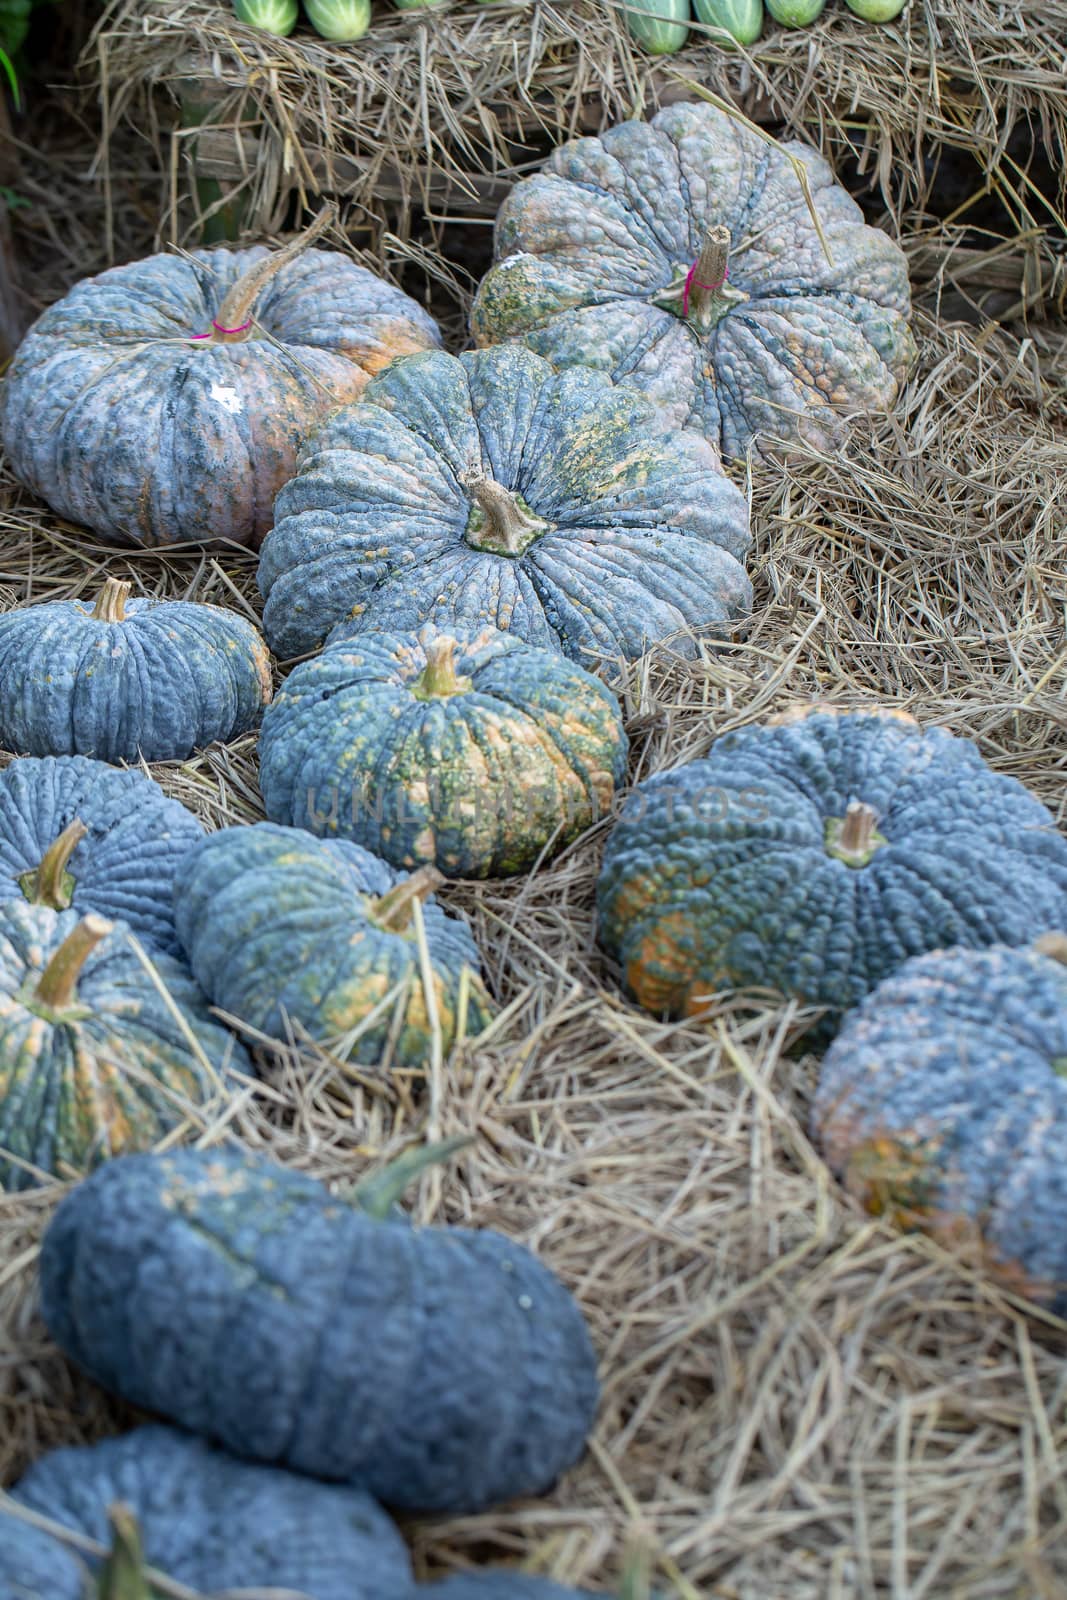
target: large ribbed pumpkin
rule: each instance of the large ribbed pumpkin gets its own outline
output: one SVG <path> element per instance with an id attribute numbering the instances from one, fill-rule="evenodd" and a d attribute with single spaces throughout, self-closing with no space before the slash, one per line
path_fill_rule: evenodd
<path id="1" fill-rule="evenodd" d="M 37 1182 L 37 1172 L 66 1176 L 80 1173 L 123 1150 L 147 1148 L 221 1087 L 227 1067 L 253 1074 L 244 1050 L 208 1013 L 201 994 L 181 962 L 160 952 L 153 954 L 154 977 L 131 945 L 127 928 L 90 913 L 85 916 L 9 901 L 0 904 L 0 1188 L 19 1189 Z"/>
<path id="2" fill-rule="evenodd" d="M 1009 1286 L 1064 1316 L 1067 1312 L 1067 1031 L 1067 939 L 1062 933 L 1037 940 L 1037 948 L 948 949 L 908 961 L 848 1017 L 822 1064 L 813 1114 L 813 1131 L 833 1168 L 865 1209 L 932 1234 L 984 1263 Z"/>
<path id="3" fill-rule="evenodd" d="M 203 826 L 179 801 L 168 798 L 152 779 L 136 771 L 121 771 L 93 759 L 74 757 L 16 759 L 0 773 L 0 901 L 17 898 L 56 910 L 94 911 L 109 919 L 124 921 L 143 943 L 177 955 L 172 905 L 175 876 L 189 849 L 203 837 Z"/>
<path id="4" fill-rule="evenodd" d="M 409 358 L 372 382 L 360 404 L 340 410 L 321 431 L 277 502 L 277 526 L 263 546 L 259 576 L 267 637 L 278 654 L 288 657 L 311 650 L 332 628 L 407 631 L 431 620 L 446 630 L 494 625 L 593 667 L 600 656 L 633 658 L 657 641 L 684 628 L 720 630 L 748 607 L 752 590 L 740 563 L 749 542 L 747 502 L 722 472 L 715 449 L 696 434 L 675 431 L 656 406 L 588 371 L 557 373 L 541 359 L 515 346 L 453 357 L 438 352 Z"/>
<path id="5" fill-rule="evenodd" d="M 460 640 L 427 626 L 417 635 L 372 634 L 334 644 L 292 672 L 262 724 L 259 779 L 269 817 L 325 836 L 350 838 L 400 869 L 431 864 L 447 876 L 484 877 L 515 873 L 559 849 L 606 813 L 625 768 L 627 743 L 617 702 L 601 682 L 576 664 L 493 629 Z"/>
<path id="6" fill-rule="evenodd" d="M 49 1330 L 70 1357 L 107 1388 L 247 1457 L 362 1487 L 389 1506 L 424 1511 L 475 1512 L 503 1498 L 545 1491 L 582 1453 L 598 1399 L 595 1358 L 580 1310 L 564 1286 L 523 1247 L 487 1230 L 412 1227 L 381 1190 L 370 1210 L 362 1194 L 334 1195 L 307 1175 L 245 1152 L 207 1149 L 134 1157 L 111 1163 L 63 1200 L 45 1236 L 40 1264 L 43 1311 Z"/>
<path id="7" fill-rule="evenodd" d="M 770 989 L 835 1013 L 854 1005 L 907 958 L 940 946 L 1025 942 L 1036 932 L 1067 925 L 1067 844 L 1047 809 L 1015 780 L 990 771 L 972 744 L 936 727 L 924 730 L 907 715 L 815 710 L 727 734 L 714 744 L 708 757 L 648 779 L 627 802 L 607 847 L 599 886 L 600 934 L 636 1000 L 654 1013 L 699 1014 L 713 995 L 746 986 Z"/>
<path id="8" fill-rule="evenodd" d="M 672 104 L 647 121 L 631 121 L 556 149 L 541 172 L 520 182 L 501 207 L 494 236 L 497 261 L 478 290 L 471 328 L 480 345 L 517 337 L 558 366 L 590 366 L 660 402 L 676 425 L 698 427 L 732 456 L 744 455 L 751 440 L 804 438 L 824 448 L 839 441 L 847 414 L 890 408 L 915 351 L 908 325 L 910 295 L 905 255 L 891 239 L 863 222 L 862 213 L 815 150 L 800 144 L 773 145 L 710 104 Z M 803 164 L 829 258 L 824 249 L 790 157 Z"/>
<path id="9" fill-rule="evenodd" d="M 400 875 L 364 848 L 344 840 L 317 839 L 302 830 L 265 823 L 226 829 L 209 836 L 187 858 L 174 895 L 177 933 L 197 980 L 216 1006 L 266 1037 L 280 1041 L 302 1036 L 325 1041 L 348 1059 L 371 1066 L 387 1059 L 401 1065 L 422 1066 L 430 1057 L 434 1034 L 424 981 L 429 980 L 443 1049 L 451 1049 L 465 993 L 467 1033 L 474 1035 L 488 1022 L 489 1006 L 479 981 L 480 957 L 466 924 L 445 912 L 431 896 L 442 877 L 431 867 Z M 422 974 L 415 906 L 421 909 L 431 973 Z"/>
<path id="10" fill-rule="evenodd" d="M 234 738 L 257 725 L 272 692 L 269 652 L 253 624 L 227 608 L 198 603 L 129 598 L 130 584 L 108 578 L 94 602 L 60 601 L 18 609 L 0 616 L 0 745 L 18 753 L 38 756 L 80 754 L 110 762 L 185 759 L 195 748 Z"/>
<path id="11" fill-rule="evenodd" d="M 274 495 L 292 473 L 298 450 L 329 408 L 359 395 L 369 376 L 402 354 L 439 345 L 437 326 L 415 302 L 340 253 L 319 250 L 271 252 L 259 246 L 157 255 L 87 278 L 38 318 L 18 349 L 5 385 L 0 436 L 16 475 L 60 513 L 117 543 L 153 546 L 183 541 L 257 544 L 271 525 Z"/>
<path id="12" fill-rule="evenodd" d="M 413 1600 L 410 1562 L 402 1537 L 385 1513 L 361 1491 L 318 1483 L 277 1468 L 239 1461 L 192 1436 L 154 1424 L 87 1447 L 56 1450 L 34 1463 L 12 1492 L 13 1509 L 0 1508 L 0 1600 L 86 1600 L 88 1573 L 101 1577 L 103 1564 L 20 1519 L 18 1509 L 112 1550 L 112 1567 L 120 1565 L 129 1587 L 104 1588 L 102 1600 L 147 1600 L 159 1591 L 133 1585 L 145 1564 L 195 1595 L 282 1593 L 308 1600 Z"/>

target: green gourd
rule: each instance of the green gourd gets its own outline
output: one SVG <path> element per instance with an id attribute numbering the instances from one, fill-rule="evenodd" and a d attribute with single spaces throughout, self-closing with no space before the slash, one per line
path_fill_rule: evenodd
<path id="1" fill-rule="evenodd" d="M 895 19 L 904 10 L 907 0 L 845 0 L 850 9 L 863 20 L 875 23 L 885 23 Z"/>
<path id="2" fill-rule="evenodd" d="M 359 39 L 366 33 L 371 17 L 370 0 L 304 0 L 305 11 L 316 32 L 322 37 L 335 42 L 353 42 Z"/>
<path id="3" fill-rule="evenodd" d="M 772 17 L 784 27 L 792 29 L 800 29 L 810 26 L 821 14 L 825 7 L 826 0 L 766 0 L 766 9 Z"/>
<path id="4" fill-rule="evenodd" d="M 625 8 L 623 13 L 630 36 L 650 54 L 657 55 L 675 54 L 685 43 L 689 32 L 688 23 L 690 12 L 689 0 L 638 0 L 637 5 Z"/>
<path id="5" fill-rule="evenodd" d="M 299 16 L 298 0 L 233 0 L 233 10 L 238 20 L 261 31 L 284 37 L 292 33 Z"/>
<path id="6" fill-rule="evenodd" d="M 764 0 L 693 0 L 694 13 L 699 20 L 711 27 L 723 30 L 741 45 L 750 45 L 759 39 L 764 25 Z"/>

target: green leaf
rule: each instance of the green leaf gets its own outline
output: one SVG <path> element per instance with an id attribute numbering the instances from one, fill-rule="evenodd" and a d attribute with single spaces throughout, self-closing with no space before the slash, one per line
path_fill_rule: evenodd
<path id="1" fill-rule="evenodd" d="M 20 108 L 20 95 L 18 79 L 12 61 L 4 49 L 0 47 L 0 68 L 8 80 L 16 109 Z"/>

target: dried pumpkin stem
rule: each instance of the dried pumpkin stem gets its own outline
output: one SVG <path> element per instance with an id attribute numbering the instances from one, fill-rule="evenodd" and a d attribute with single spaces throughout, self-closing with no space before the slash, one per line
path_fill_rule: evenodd
<path id="1" fill-rule="evenodd" d="M 102 1567 L 97 1590 L 99 1600 L 154 1600 L 145 1571 L 145 1560 L 139 1528 L 133 1512 L 129 1506 L 120 1502 L 109 1507 L 108 1517 L 112 1538 L 111 1550 Z"/>
<path id="2" fill-rule="evenodd" d="M 41 1006 L 56 1012 L 71 1008 L 75 1003 L 77 995 L 77 984 L 86 960 L 95 948 L 112 932 L 113 924 L 94 914 L 88 914 L 74 927 L 54 953 L 44 969 L 34 991 L 35 1001 Z"/>
<path id="3" fill-rule="evenodd" d="M 132 589 L 131 582 L 107 578 L 98 593 L 91 615 L 93 619 L 109 623 L 123 622 L 126 616 L 125 607 Z"/>
<path id="4" fill-rule="evenodd" d="M 414 695 L 420 699 L 426 699 L 459 695 L 466 693 L 472 688 L 472 679 L 459 676 L 456 671 L 454 657 L 458 641 L 451 636 L 443 635 L 435 638 L 424 646 L 427 664 L 413 688 Z"/>
<path id="5" fill-rule="evenodd" d="M 492 478 L 480 475 L 468 478 L 466 486 L 476 503 L 479 514 L 476 530 L 468 528 L 468 542 L 478 548 L 496 553 L 514 556 L 521 555 L 535 538 L 551 525 L 537 517 L 521 503 L 518 497 L 505 489 Z"/>
<path id="6" fill-rule="evenodd" d="M 1034 940 L 1033 947 L 1036 952 L 1067 966 L 1067 933 L 1056 931 L 1050 931 L 1040 936 Z"/>
<path id="7" fill-rule="evenodd" d="M 708 332 L 735 305 L 748 301 L 749 295 L 728 282 L 728 273 L 731 232 L 725 225 L 715 225 L 708 229 L 695 263 L 682 279 L 657 298 L 656 302 L 673 310 L 699 331 Z"/>
<path id="8" fill-rule="evenodd" d="M 305 232 L 278 251 L 259 261 L 231 286 L 222 303 L 213 325 L 212 343 L 240 343 L 249 337 L 252 328 L 244 326 L 250 321 L 258 296 L 278 272 L 310 246 L 325 230 L 333 219 L 336 208 L 330 203 L 318 215 Z"/>
<path id="9" fill-rule="evenodd" d="M 445 882 L 444 875 L 435 868 L 428 865 L 419 868 L 403 881 L 371 904 L 368 914 L 380 927 L 393 932 L 403 932 L 411 923 L 414 904 L 423 902 Z"/>
<path id="10" fill-rule="evenodd" d="M 46 906 L 54 910 L 66 909 L 71 903 L 74 881 L 66 868 L 77 845 L 87 836 L 88 828 L 76 817 L 57 837 L 45 852 L 37 868 L 20 876 L 19 885 L 26 899 L 32 904 Z"/>
<path id="11" fill-rule="evenodd" d="M 858 867 L 866 865 L 880 847 L 887 843 L 885 837 L 876 831 L 877 812 L 864 802 L 853 801 L 847 806 L 844 818 L 831 818 L 826 825 L 826 848 L 829 853 L 849 866 Z"/>

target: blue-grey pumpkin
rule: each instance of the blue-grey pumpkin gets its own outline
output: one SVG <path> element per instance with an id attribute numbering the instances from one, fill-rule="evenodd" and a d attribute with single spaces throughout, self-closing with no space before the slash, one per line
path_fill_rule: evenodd
<path id="1" fill-rule="evenodd" d="M 979 1256 L 1006 1285 L 1063 1316 L 1067 1310 L 1067 1039 L 1067 939 L 1062 934 L 1037 940 L 1037 948 L 950 949 L 916 957 L 882 982 L 846 1022 L 823 1060 L 813 1112 L 813 1132 L 833 1170 L 865 1208 Z"/>
<path id="2" fill-rule="evenodd" d="M 257 726 L 272 693 L 269 654 L 256 629 L 246 619 L 222 607 L 189 602 L 129 599 L 130 584 L 108 579 L 92 607 L 77 601 L 60 601 L 17 609 L 0 617 L 0 744 L 16 753 L 40 756 L 82 754 L 110 762 L 184 759 L 196 748 L 233 738 Z"/>
<path id="3" fill-rule="evenodd" d="M 652 644 L 683 629 L 721 630 L 750 606 L 751 589 L 741 563 L 749 542 L 747 502 L 722 472 L 716 449 L 699 435 L 674 429 L 656 405 L 586 370 L 559 373 L 538 357 L 513 345 L 456 357 L 434 352 L 400 361 L 369 385 L 360 403 L 338 411 L 318 434 L 276 502 L 276 527 L 262 547 L 259 573 L 267 638 L 287 658 L 314 648 L 336 626 L 408 631 L 429 620 L 448 630 L 492 625 L 594 667 L 602 656 L 635 658 Z"/>
<path id="4" fill-rule="evenodd" d="M 199 1439 L 160 1425 L 147 1425 L 92 1446 L 55 1450 L 30 1467 L 10 1496 L 14 1505 L 108 1548 L 114 1545 L 108 1512 L 118 1504 L 132 1512 L 145 1564 L 199 1594 L 284 1590 L 312 1600 L 411 1600 L 413 1585 L 409 1558 L 402 1538 L 386 1514 L 365 1494 L 347 1487 L 317 1483 L 274 1467 L 237 1461 Z M 0 1504 L 0 1600 L 85 1600 L 87 1574 L 99 1575 L 101 1564 L 54 1537 L 38 1531 Z"/>
<path id="5" fill-rule="evenodd" d="M 229 1068 L 252 1076 L 252 1066 L 241 1046 L 209 1014 L 200 991 L 180 961 L 154 951 L 150 971 L 130 943 L 128 929 L 91 913 L 58 912 L 12 900 L 0 903 L 0 1187 L 17 1190 L 36 1182 L 34 1170 L 61 1176 L 79 1175 L 123 1149 L 146 1149 L 220 1089 Z"/>
<path id="6" fill-rule="evenodd" d="M 560 849 L 607 812 L 626 767 L 627 742 L 617 701 L 599 679 L 567 659 L 491 629 L 459 639 L 426 626 L 418 635 L 366 634 L 351 641 L 339 641 L 293 671 L 265 716 L 260 739 L 260 784 L 269 817 L 325 836 L 350 838 L 400 869 L 430 863 L 447 876 L 477 878 L 516 873 Z"/>
<path id="7" fill-rule="evenodd" d="M 1067 844 L 1047 809 L 1015 780 L 990 771 L 973 745 L 937 727 L 924 731 L 906 715 L 815 710 L 739 730 L 717 740 L 707 758 L 648 779 L 628 800 L 606 849 L 598 891 L 601 941 L 620 964 L 628 990 L 651 1012 L 699 1016 L 713 995 L 743 987 L 770 989 L 837 1014 L 856 1003 L 911 955 L 954 943 L 977 949 L 996 942 L 1021 943 L 1050 928 L 1067 927 Z"/>
<path id="8" fill-rule="evenodd" d="M 431 896 L 442 876 L 427 866 L 410 875 L 396 872 L 365 849 L 346 840 L 319 840 L 303 830 L 265 823 L 227 829 L 209 836 L 189 855 L 175 892 L 176 929 L 195 976 L 217 1007 L 268 1038 L 283 1041 L 302 1034 L 363 1065 L 377 1065 L 387 1051 L 398 1065 L 421 1066 L 429 1059 L 435 1035 L 421 971 L 414 906 L 419 903 L 424 924 L 440 1041 L 445 1052 L 452 1046 L 465 992 L 469 1035 L 482 1031 L 492 1011 L 480 983 L 480 957 L 466 924 L 445 912 Z"/>
<path id="9" fill-rule="evenodd" d="M 493 1232 L 451 1228 L 417 1229 L 333 1194 L 308 1176 L 253 1155 L 229 1150 L 185 1150 L 112 1162 L 70 1193 L 57 1210 L 43 1242 L 40 1267 L 43 1311 L 49 1329 L 67 1355 L 105 1387 L 243 1455 L 326 1479 L 354 1483 L 392 1507 L 435 1512 L 474 1512 L 512 1496 L 544 1492 L 582 1453 L 599 1394 L 593 1352 L 579 1308 L 561 1283 L 526 1250 Z"/>
<path id="10" fill-rule="evenodd" d="M 0 775 L 0 901 L 16 897 L 57 910 L 95 911 L 109 920 L 123 920 L 143 943 L 171 954 L 179 953 L 173 923 L 173 887 L 179 865 L 205 832 L 198 819 L 177 801 L 167 797 L 152 779 L 134 770 L 122 771 L 84 756 L 15 759 Z"/>
<path id="11" fill-rule="evenodd" d="M 447 1578 L 418 1586 L 419 1600 L 595 1600 L 590 1591 L 577 1591 L 537 1576 L 499 1569 L 483 1570 L 458 1573 Z"/>
<path id="12" fill-rule="evenodd" d="M 440 345 L 436 324 L 412 299 L 338 252 L 304 248 L 307 236 L 275 254 L 261 246 L 154 255 L 87 278 L 39 317 L 15 353 L 0 402 L 0 437 L 16 475 L 58 512 L 118 544 L 154 546 L 186 541 L 258 545 L 271 523 L 274 495 L 292 473 L 299 449 L 332 406 L 358 396 L 372 374 L 399 355 Z"/>

